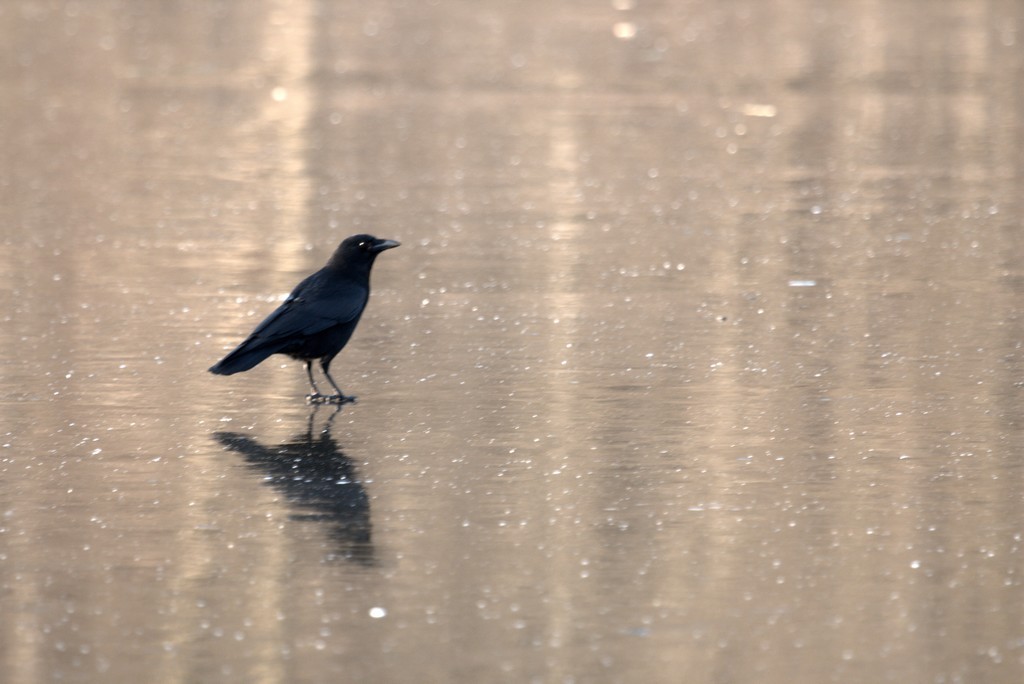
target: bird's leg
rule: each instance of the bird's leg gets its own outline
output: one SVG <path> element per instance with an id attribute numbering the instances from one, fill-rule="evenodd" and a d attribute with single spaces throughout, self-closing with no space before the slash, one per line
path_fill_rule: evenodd
<path id="1" fill-rule="evenodd" d="M 314 380 L 312 370 L 312 360 L 305 360 L 305 367 L 310 385 L 311 389 L 311 393 L 306 398 L 308 403 L 322 403 L 326 397 L 319 392 Z"/>
<path id="2" fill-rule="evenodd" d="M 325 376 L 337 394 L 324 398 L 328 401 L 340 404 L 354 402 L 356 398 L 353 396 L 345 396 L 340 388 L 333 379 L 329 372 L 330 359 L 321 359 L 320 364 Z"/>
<path id="3" fill-rule="evenodd" d="M 321 433 L 329 436 L 331 432 L 333 422 L 337 415 L 341 412 L 342 408 L 342 404 L 338 403 L 335 408 L 333 413 L 329 416 L 322 429 Z"/>

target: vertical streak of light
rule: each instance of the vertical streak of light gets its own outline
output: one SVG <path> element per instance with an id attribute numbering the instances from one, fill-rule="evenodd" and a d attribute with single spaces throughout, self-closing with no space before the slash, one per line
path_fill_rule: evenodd
<path id="1" fill-rule="evenodd" d="M 244 145 L 260 148 L 253 158 L 263 157 L 279 181 L 273 182 L 279 217 L 270 240 L 261 235 L 258 240 L 271 244 L 276 273 L 293 273 L 308 268 L 306 229 L 311 195 L 306 158 L 306 131 L 314 104 L 309 79 L 312 68 L 311 48 L 314 26 L 313 0 L 268 0 L 262 10 L 262 33 L 254 37 L 253 54 L 264 56 L 260 63 L 246 62 L 242 70 L 258 69 L 268 87 L 253 96 L 261 99 L 261 112 Z M 249 559 L 253 572 L 239 588 L 247 594 L 241 617 L 252 619 L 245 638 L 252 643 L 285 643 L 284 624 L 278 618 L 288 604 L 279 578 L 287 576 L 288 548 L 282 545 L 267 545 L 270 555 Z M 177 682 L 193 681 L 195 673 L 187 670 L 188 659 L 180 655 L 189 650 L 201 617 L 195 603 L 187 603 L 172 612 L 179 617 L 176 626 L 167 631 L 174 644 L 161 668 L 166 675 L 160 681 Z M 223 549 L 223 537 L 212 535 L 206 538 L 189 537 L 195 545 L 208 538 L 210 547 L 183 556 L 180 573 L 171 580 L 171 596 L 193 598 L 195 586 L 214 573 Z M 272 653 L 265 653 L 246 667 L 253 682 L 279 682 L 287 679 L 283 661 Z M 187 522 L 183 529 L 190 530 L 207 523 L 212 515 L 203 505 L 188 508 L 183 517 Z M 293 373 L 273 373 L 270 380 L 282 394 L 293 394 L 296 386 Z M 208 489 L 208 483 L 196 482 L 192 491 L 201 492 Z M 194 438 L 198 443 L 210 437 L 204 432 Z M 235 80 L 246 82 L 240 73 Z M 199 477 L 203 469 L 192 471 Z M 225 530 L 226 535 L 238 530 Z"/>
<path id="2" fill-rule="evenodd" d="M 309 256 L 306 249 L 310 204 L 314 190 L 311 186 L 307 162 L 307 131 L 313 108 L 310 78 L 313 68 L 312 44 L 314 11 L 311 0 L 270 0 L 263 44 L 267 72 L 272 76 L 269 93 L 265 93 L 262 128 L 274 145 L 275 173 L 280 173 L 283 182 L 278 184 L 282 209 L 272 244 L 278 273 L 304 272 L 309 269 Z M 294 393 L 294 374 L 276 373 L 272 381 L 282 394 Z"/>
<path id="3" fill-rule="evenodd" d="M 554 216 L 549 228 L 549 243 L 543 252 L 547 277 L 544 310 L 559 321 L 550 320 L 550 332 L 546 342 L 548 363 L 554 365 L 547 379 L 553 386 L 547 394 L 553 401 L 547 408 L 553 434 L 565 436 L 579 433 L 573 422 L 573 394 L 563 386 L 569 376 L 559 365 L 566 357 L 568 345 L 574 342 L 580 306 L 573 281 L 575 268 L 580 258 L 581 225 L 576 218 L 580 180 L 578 135 L 570 110 L 559 108 L 551 112 L 555 120 L 550 123 L 549 167 L 553 173 L 548 180 L 549 204 Z M 564 646 L 575 630 L 572 612 L 574 579 L 579 571 L 579 559 L 564 551 L 580 548 L 571 537 L 580 530 L 578 500 L 573 489 L 562 484 L 571 474 L 554 475 L 550 473 L 562 470 L 569 460 L 571 448 L 567 445 L 554 443 L 546 456 L 551 483 L 548 493 L 549 519 L 555 521 L 551 529 L 556 538 L 551 541 L 553 571 L 550 636 L 552 643 Z M 562 663 L 551 662 L 553 679 L 562 680 L 571 673 L 561 670 Z"/>

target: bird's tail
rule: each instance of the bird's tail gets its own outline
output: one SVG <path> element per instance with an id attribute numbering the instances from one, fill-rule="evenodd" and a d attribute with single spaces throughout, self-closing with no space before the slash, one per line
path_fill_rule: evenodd
<path id="1" fill-rule="evenodd" d="M 221 375 L 229 375 L 251 369 L 271 355 L 278 351 L 277 347 L 270 345 L 253 345 L 250 341 L 246 341 L 227 355 L 216 364 L 208 369 L 210 373 Z"/>

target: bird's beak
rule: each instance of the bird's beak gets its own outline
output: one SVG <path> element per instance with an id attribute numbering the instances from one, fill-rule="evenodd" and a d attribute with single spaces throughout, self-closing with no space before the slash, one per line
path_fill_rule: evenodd
<path id="1" fill-rule="evenodd" d="M 375 253 L 379 253 L 385 250 L 393 248 L 400 246 L 400 242 L 393 240 L 380 240 L 375 243 L 371 249 Z"/>

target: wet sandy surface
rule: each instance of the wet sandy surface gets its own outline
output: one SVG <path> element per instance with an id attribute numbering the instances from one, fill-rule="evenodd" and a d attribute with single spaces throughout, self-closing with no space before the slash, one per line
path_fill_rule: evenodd
<path id="1" fill-rule="evenodd" d="M 6 59 L 0 62 L 0 343 L 0 679 L 9 682 L 453 682 L 1019 682 L 1024 674 L 1024 432 L 1021 419 L 1022 157 L 1024 8 L 1017 3 L 639 2 L 492 3 L 312 2 L 31 2 L 0 5 Z M 283 358 L 227 379 L 204 372 L 348 235 L 366 231 L 404 243 L 377 260 L 371 306 L 333 371 L 358 402 L 340 409 L 306 407 L 302 366 Z"/>

